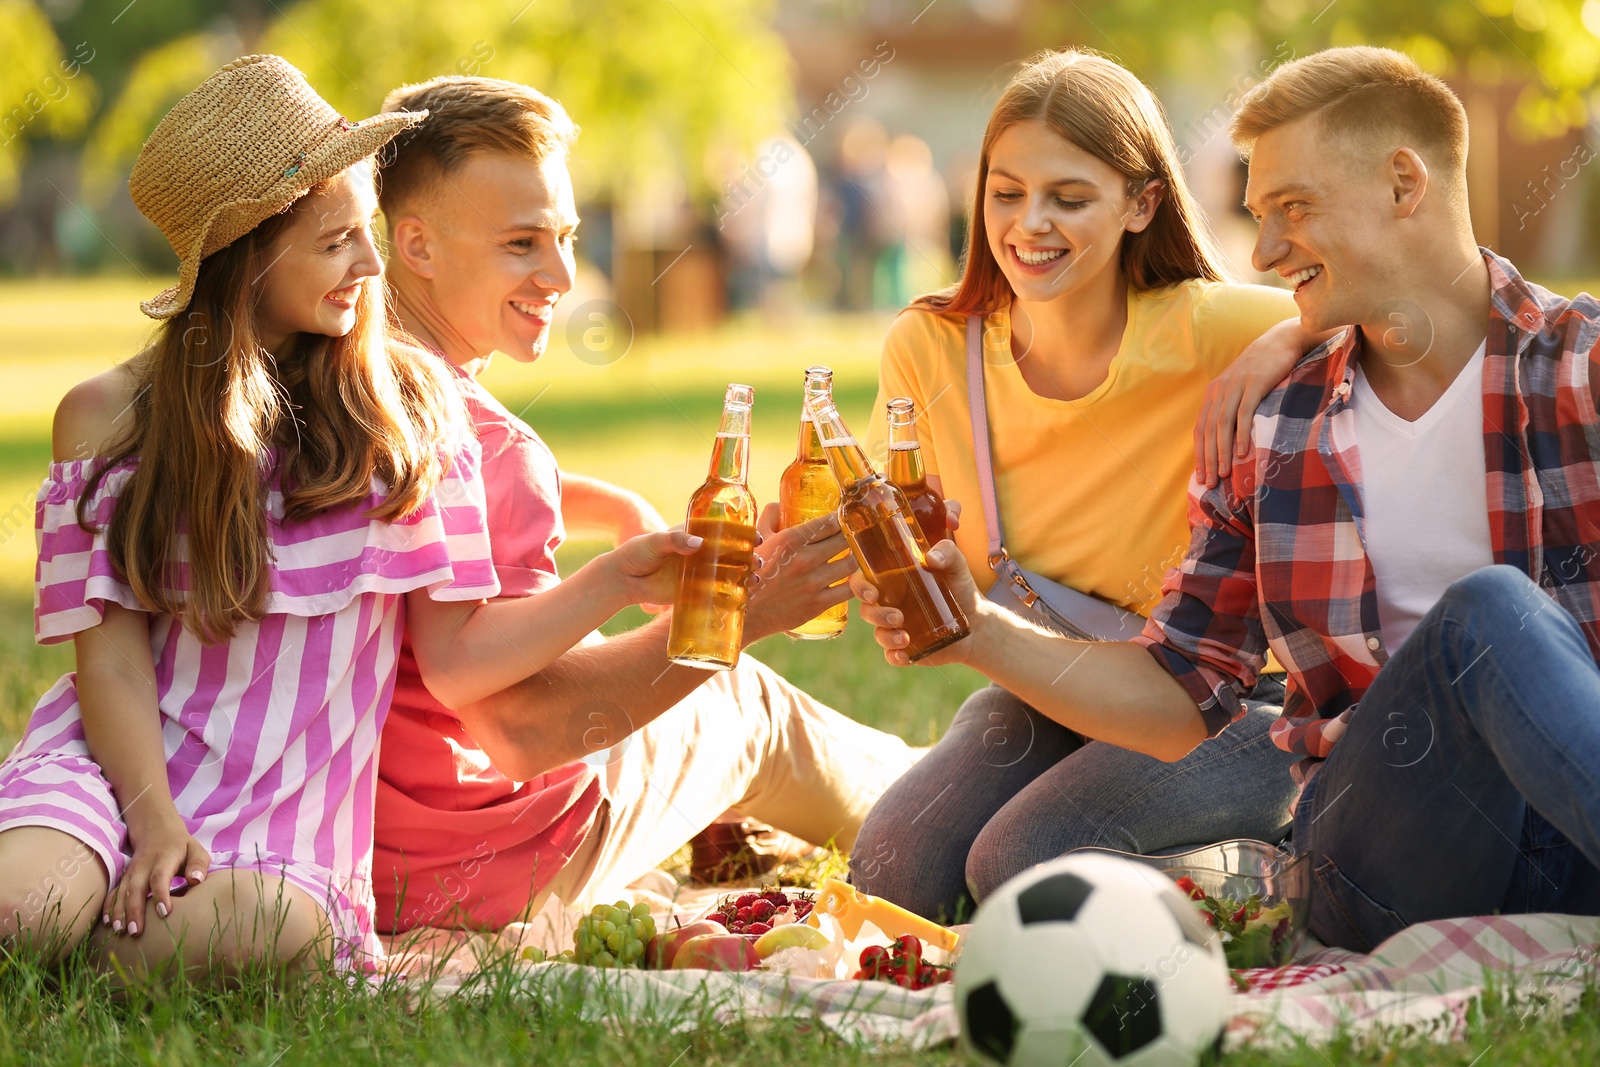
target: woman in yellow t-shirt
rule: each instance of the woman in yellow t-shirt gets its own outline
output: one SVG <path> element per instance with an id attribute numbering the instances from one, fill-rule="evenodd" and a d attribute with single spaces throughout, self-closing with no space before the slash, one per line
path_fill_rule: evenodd
<path id="1" fill-rule="evenodd" d="M 931 484 L 965 506 L 952 537 L 983 587 L 993 583 L 969 404 L 966 345 L 968 316 L 982 315 L 982 373 L 1001 529 L 1008 554 L 1030 571 L 1144 615 L 1159 601 L 1162 578 L 1187 547 L 1186 486 L 1195 466 L 1192 431 L 1208 385 L 1253 341 L 1281 322 L 1260 348 L 1281 369 L 1283 348 L 1304 349 L 1317 339 L 1301 337 L 1290 293 L 1226 281 L 1219 253 L 1184 183 L 1172 135 L 1156 100 L 1129 71 L 1098 55 L 1068 51 L 1045 54 L 1022 68 L 999 100 L 984 136 L 964 274 L 957 286 L 919 299 L 896 319 L 885 342 L 878 402 L 909 395 L 920 413 L 918 435 Z M 1290 823 L 1292 757 L 1272 745 L 1267 730 L 1281 709 L 1282 681 L 1273 675 L 1253 692 L 1249 715 L 1178 762 L 1167 763 L 1076 734 L 996 686 L 970 696 L 935 749 L 884 795 L 861 828 L 850 863 L 853 884 L 932 918 L 959 919 L 1005 878 L 1076 847 L 1096 845 L 1143 853 L 1237 837 L 1280 839 Z"/>

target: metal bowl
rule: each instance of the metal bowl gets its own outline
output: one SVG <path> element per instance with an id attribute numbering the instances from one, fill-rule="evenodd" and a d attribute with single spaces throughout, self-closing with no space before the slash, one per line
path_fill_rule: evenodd
<path id="1" fill-rule="evenodd" d="M 1208 897 L 1226 897 L 1241 902 L 1256 894 L 1267 907 L 1287 900 L 1291 911 L 1285 927 L 1273 930 L 1270 940 L 1224 941 L 1223 948 L 1230 967 L 1277 967 L 1290 963 L 1303 941 L 1309 912 L 1311 885 L 1309 854 L 1296 856 L 1267 843 L 1255 840 L 1235 839 L 1171 855 L 1143 856 L 1106 848 L 1086 848 L 1078 851 L 1111 854 L 1161 870 L 1175 880 L 1188 876 Z"/>

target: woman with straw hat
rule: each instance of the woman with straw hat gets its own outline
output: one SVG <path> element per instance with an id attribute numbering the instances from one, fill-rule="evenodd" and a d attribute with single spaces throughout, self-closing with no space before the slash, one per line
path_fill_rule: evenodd
<path id="1" fill-rule="evenodd" d="M 144 145 L 129 182 L 135 204 L 165 232 L 180 260 L 179 282 L 141 306 L 163 324 L 147 350 L 69 392 L 55 415 L 53 462 L 37 503 L 36 637 L 43 643 L 74 639 L 78 666 L 41 698 L 18 746 L 0 766 L 0 948 L 25 943 L 54 956 L 89 938 L 97 960 L 124 976 L 175 966 L 226 973 L 251 963 L 302 968 L 321 958 L 342 966 L 376 951 L 370 871 L 376 739 L 394 682 L 405 607 L 420 673 L 442 701 L 464 704 L 507 684 L 501 675 L 553 657 L 625 603 L 668 599 L 677 579 L 671 561 L 694 546 L 682 532 L 637 537 L 586 570 L 590 579 L 563 595 L 592 604 L 597 620 L 565 607 L 566 627 L 550 625 L 545 598 L 486 602 L 500 591 L 487 540 L 476 442 L 460 425 L 460 398 L 433 358 L 387 341 L 371 221 L 377 208 L 369 157 L 425 115 L 398 111 L 352 124 L 321 99 L 294 67 L 276 56 L 247 56 L 225 66 L 174 107 Z"/>

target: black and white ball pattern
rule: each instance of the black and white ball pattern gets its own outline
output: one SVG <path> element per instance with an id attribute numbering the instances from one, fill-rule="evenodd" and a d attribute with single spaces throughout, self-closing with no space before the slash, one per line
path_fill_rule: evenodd
<path id="1" fill-rule="evenodd" d="M 1018 1067 L 1187 1067 L 1220 1038 L 1230 980 L 1223 955 L 1193 904 L 1160 871 L 1109 855 L 1069 855 L 1033 868 L 1004 884 L 982 904 L 968 933 L 955 972 L 955 994 L 964 1044 L 982 1060 Z"/>

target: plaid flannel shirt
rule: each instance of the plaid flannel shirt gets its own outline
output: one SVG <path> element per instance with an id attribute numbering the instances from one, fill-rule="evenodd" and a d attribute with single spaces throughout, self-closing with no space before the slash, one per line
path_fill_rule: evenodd
<path id="1" fill-rule="evenodd" d="M 1284 714 L 1271 731 L 1276 745 L 1307 758 L 1295 768 L 1298 781 L 1329 753 L 1390 654 L 1382 643 L 1373 570 L 1365 550 L 1359 455 L 1334 443 L 1355 441 L 1351 394 L 1359 332 L 1351 328 L 1306 356 L 1258 409 L 1253 425 L 1254 457 L 1211 490 L 1191 481 L 1189 513 L 1193 536 L 1186 557 L 1166 578 L 1163 598 L 1138 641 L 1181 683 L 1200 706 L 1210 736 L 1244 713 L 1240 694 L 1253 685 L 1269 647 L 1289 673 Z M 1509 262 L 1484 249 L 1492 289 L 1483 375 L 1483 431 L 1493 559 L 1524 571 L 1580 623 L 1593 655 L 1600 658 L 1600 418 L 1595 405 L 1600 383 L 1600 302 L 1585 294 L 1569 301 L 1523 279 Z M 1553 602 L 1536 594 L 1512 609 L 1531 615 Z"/>

